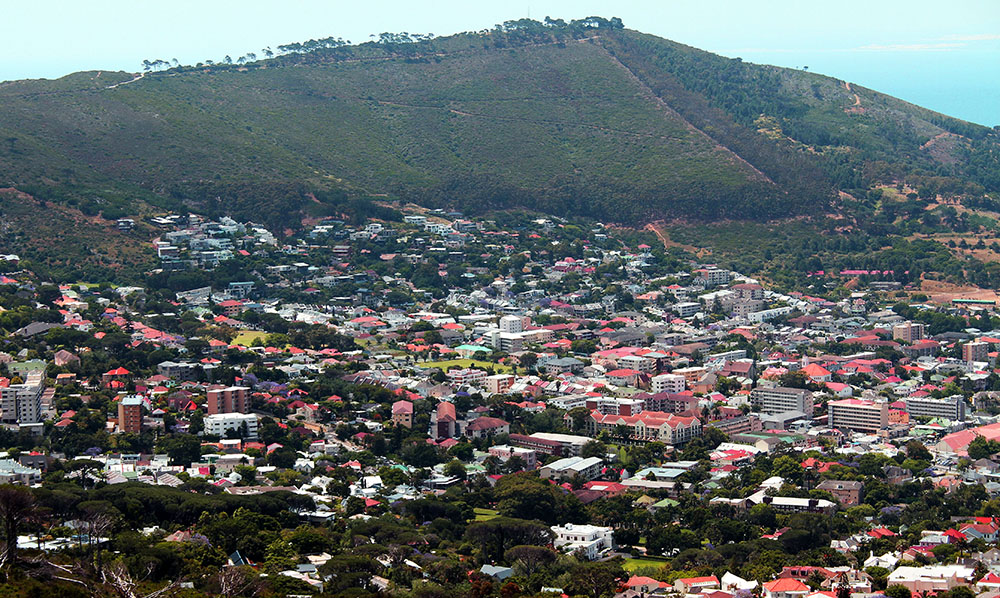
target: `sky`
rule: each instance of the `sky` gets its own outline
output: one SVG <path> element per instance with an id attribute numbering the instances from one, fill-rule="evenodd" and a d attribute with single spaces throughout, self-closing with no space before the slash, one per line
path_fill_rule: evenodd
<path id="1" fill-rule="evenodd" d="M 989 126 L 1000 125 L 1000 0 L 644 0 L 507 0 L 500 2 L 437 0 L 432 2 L 375 0 L 346 2 L 339 0 L 179 0 L 155 2 L 139 0 L 33 0 L 29 2 L 0 1 L 0 80 L 59 77 L 79 70 L 120 70 L 139 72 L 143 59 L 176 59 L 185 65 L 253 52 L 291 42 L 334 36 L 360 43 L 381 32 L 431 33 L 437 35 L 485 29 L 506 20 L 528 17 L 573 19 L 592 15 L 622 18 L 627 27 L 746 61 L 801 68 L 843 79 L 944 113 Z"/>

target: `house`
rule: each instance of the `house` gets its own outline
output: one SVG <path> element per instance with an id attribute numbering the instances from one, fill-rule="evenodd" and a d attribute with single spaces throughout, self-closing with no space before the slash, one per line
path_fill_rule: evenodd
<path id="1" fill-rule="evenodd" d="M 661 589 L 665 589 L 670 587 L 669 583 L 659 581 L 649 577 L 632 575 L 628 580 L 625 585 L 628 590 L 642 594 L 648 594 Z"/>
<path id="2" fill-rule="evenodd" d="M 835 497 L 844 507 L 860 505 L 863 488 L 863 483 L 859 481 L 825 480 L 816 487 L 816 489 L 826 491 Z"/>
<path id="3" fill-rule="evenodd" d="M 763 584 L 762 598 L 804 598 L 810 591 L 809 587 L 799 579 L 790 578 L 780 578 Z"/>
<path id="4" fill-rule="evenodd" d="M 958 529 L 967 539 L 971 540 L 979 538 L 988 543 L 993 543 L 997 541 L 999 528 L 995 522 L 988 523 L 970 523 L 962 526 Z"/>
<path id="5" fill-rule="evenodd" d="M 553 546 L 566 552 L 576 553 L 588 560 L 595 560 L 614 548 L 613 532 L 612 528 L 589 525 L 573 524 L 567 524 L 563 526 L 554 526 L 550 528 L 555 535 Z"/>
<path id="6" fill-rule="evenodd" d="M 954 564 L 950 565 L 932 565 L 921 567 L 903 566 L 896 569 L 889 574 L 887 581 L 888 585 L 902 585 L 914 593 L 935 593 L 948 590 L 961 585 L 969 586 L 973 583 L 975 572 L 974 568 L 961 565 Z"/>
<path id="7" fill-rule="evenodd" d="M 673 587 L 674 591 L 683 594 L 689 594 L 706 593 L 710 591 L 719 590 L 721 586 L 719 580 L 715 575 L 699 577 L 681 578 L 676 580 Z"/>
<path id="8" fill-rule="evenodd" d="M 467 425 L 465 431 L 466 436 L 477 439 L 490 437 L 496 435 L 509 433 L 509 423 L 499 418 L 487 417 L 479 417 Z"/>

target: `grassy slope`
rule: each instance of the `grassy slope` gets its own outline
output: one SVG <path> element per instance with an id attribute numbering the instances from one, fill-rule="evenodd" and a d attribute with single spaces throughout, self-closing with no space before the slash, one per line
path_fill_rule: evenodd
<path id="1" fill-rule="evenodd" d="M 540 46 L 445 56 L 436 61 L 415 64 L 399 60 L 160 75 L 113 89 L 94 89 L 91 80 L 77 76 L 77 88 L 41 97 L 29 84 L 0 88 L 0 97 L 9 108 L 0 111 L 0 130 L 25 150 L 16 157 L 0 148 L 0 168 L 14 170 L 18 181 L 23 175 L 65 178 L 70 168 L 81 181 L 96 177 L 88 171 L 149 186 L 185 180 L 259 178 L 341 180 L 377 193 L 402 186 L 438 183 L 455 176 L 491 174 L 523 188 L 541 187 L 575 169 L 637 185 L 678 184 L 709 179 L 737 184 L 747 177 L 748 169 L 732 163 L 723 152 L 640 94 L 641 90 L 591 42 L 571 42 L 564 47 Z"/>
<path id="2" fill-rule="evenodd" d="M 973 142 L 957 133 L 981 140 L 985 130 L 878 93 L 817 74 L 739 62 L 637 32 L 602 32 L 589 39 L 499 47 L 494 35 L 458 35 L 419 46 L 419 58 L 391 55 L 392 48 L 370 45 L 260 62 L 243 69 L 196 69 L 160 73 L 111 89 L 107 86 L 132 79 L 129 73 L 83 72 L 57 80 L 0 83 L 0 184 L 38 192 L 67 209 L 51 211 L 51 222 L 73 223 L 79 212 L 141 213 L 194 201 L 189 183 L 219 185 L 220 192 L 202 187 L 199 201 L 219 195 L 224 210 L 248 195 L 237 216 L 271 218 L 279 229 L 295 223 L 305 185 L 465 204 L 537 207 L 623 221 L 692 216 L 700 219 L 777 217 L 822 211 L 829 186 L 861 190 L 868 184 L 859 173 L 874 163 L 891 176 L 917 168 L 962 177 L 962 157 Z M 63 246 L 37 247 L 44 257 L 66 261 Z M 26 212 L 12 226 L 23 233 L 38 228 Z M 10 240 L 0 240 L 0 250 L 19 248 Z M 757 169 L 779 186 L 762 183 Z M 857 92 L 863 110 L 851 110 Z M 722 204 L 733 209 L 704 209 Z"/>

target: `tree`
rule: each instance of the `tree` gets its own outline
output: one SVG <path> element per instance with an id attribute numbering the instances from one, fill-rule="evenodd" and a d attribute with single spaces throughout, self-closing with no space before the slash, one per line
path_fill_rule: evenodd
<path id="1" fill-rule="evenodd" d="M 180 434 L 164 439 L 160 444 L 159 448 L 167 453 L 171 465 L 183 465 L 187 466 L 193 463 L 197 463 L 201 457 L 201 443 L 197 436 L 186 434 Z"/>
<path id="2" fill-rule="evenodd" d="M 581 449 L 581 456 L 585 458 L 594 457 L 604 458 L 608 451 L 607 446 L 602 442 L 595 440 L 591 440 L 586 442 Z"/>
<path id="3" fill-rule="evenodd" d="M 25 487 L 8 484 L 0 485 L 0 528 L 3 532 L 4 545 L 3 552 L 0 556 L 0 567 L 9 567 L 15 564 L 17 557 L 17 539 L 19 531 L 26 525 L 36 520 L 39 514 L 35 497 L 31 490 Z"/>
<path id="4" fill-rule="evenodd" d="M 619 583 L 625 579 L 626 575 L 621 565 L 621 559 L 603 562 L 589 563 L 582 563 L 571 569 L 571 582 L 565 586 L 566 592 L 571 595 L 581 595 L 599 598 L 612 595 Z"/>
<path id="5" fill-rule="evenodd" d="M 911 440 L 906 445 L 906 454 L 908 458 L 924 461 L 932 461 L 932 455 L 925 445 L 918 440 Z"/>
<path id="6" fill-rule="evenodd" d="M 444 475 L 464 480 L 466 477 L 466 469 L 462 462 L 457 459 L 455 459 L 445 464 L 443 471 Z"/>
<path id="7" fill-rule="evenodd" d="M 508 549 L 504 555 L 504 559 L 513 566 L 519 568 L 524 576 L 529 577 L 540 569 L 556 560 L 557 554 L 547 547 L 527 545 L 521 545 Z"/>
<path id="8" fill-rule="evenodd" d="M 1000 452 L 1000 442 L 993 440 L 989 440 L 978 434 L 970 443 L 967 449 L 969 457 L 974 460 L 978 460 L 983 458 L 987 458 L 994 454 Z"/>
<path id="9" fill-rule="evenodd" d="M 912 594 L 910 590 L 904 586 L 896 584 L 887 587 L 884 592 L 887 598 L 911 598 Z"/>

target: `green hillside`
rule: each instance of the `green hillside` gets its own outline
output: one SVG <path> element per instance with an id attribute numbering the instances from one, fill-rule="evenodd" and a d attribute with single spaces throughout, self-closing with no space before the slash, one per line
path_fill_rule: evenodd
<path id="1" fill-rule="evenodd" d="M 325 40 L 287 46 L 285 54 L 268 60 L 174 68 L 134 79 L 129 73 L 81 72 L 59 80 L 0 83 L 0 182 L 42 199 L 105 218 L 154 210 L 186 208 L 261 221 L 279 230 L 299 227 L 303 216 L 364 212 L 366 197 L 379 196 L 474 211 L 518 206 L 629 223 L 666 219 L 767 219 L 827 212 L 839 189 L 862 194 L 873 185 L 904 180 L 933 192 L 982 194 L 1000 189 L 996 134 L 989 129 L 952 119 L 875 92 L 816 74 L 749 64 L 621 28 L 620 22 L 592 19 L 570 23 L 517 21 L 486 32 L 430 39 L 385 34 L 380 41 L 352 47 Z"/>

